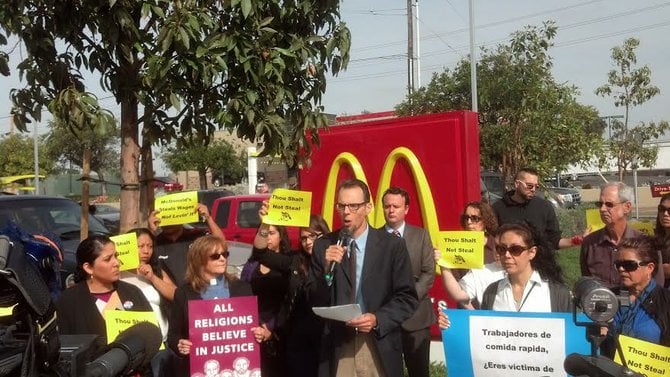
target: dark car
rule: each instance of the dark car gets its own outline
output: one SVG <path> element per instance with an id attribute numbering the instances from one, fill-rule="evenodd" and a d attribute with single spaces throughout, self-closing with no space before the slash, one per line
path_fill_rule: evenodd
<path id="1" fill-rule="evenodd" d="M 102 222 L 105 226 L 112 234 L 116 234 L 119 232 L 120 224 L 120 210 L 118 207 L 108 204 L 103 204 L 98 203 L 94 204 L 91 204 L 90 207 L 93 215 Z"/>
<path id="2" fill-rule="evenodd" d="M 65 286 L 66 277 L 75 271 L 76 263 L 76 249 L 80 241 L 81 215 L 81 209 L 79 204 L 66 198 L 49 196 L 13 195 L 2 195 L 0 199 L 0 227 L 5 227 L 10 220 L 14 221 L 19 227 L 31 234 L 40 234 L 48 237 L 54 235 L 61 239 L 63 246 L 63 262 L 61 266 L 61 284 Z M 100 221 L 93 216 L 89 215 L 89 235 L 103 234 L 108 235 L 109 231 Z"/>

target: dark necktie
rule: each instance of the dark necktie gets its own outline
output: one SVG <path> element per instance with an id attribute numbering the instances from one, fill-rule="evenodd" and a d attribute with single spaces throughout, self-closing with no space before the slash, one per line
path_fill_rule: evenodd
<path id="1" fill-rule="evenodd" d="M 396 236 L 397 237 L 402 237 L 399 231 L 397 230 L 393 230 L 392 234 Z"/>
<path id="2" fill-rule="evenodd" d="M 349 271 L 351 279 L 352 284 L 351 291 L 351 303 L 356 303 L 356 255 L 357 247 L 355 241 L 352 239 L 349 245 Z"/>

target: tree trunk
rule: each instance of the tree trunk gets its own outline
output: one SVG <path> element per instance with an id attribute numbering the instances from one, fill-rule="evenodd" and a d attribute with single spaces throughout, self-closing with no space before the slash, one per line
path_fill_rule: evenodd
<path id="1" fill-rule="evenodd" d="M 98 177 L 100 181 L 101 189 L 101 196 L 105 197 L 106 199 L 107 195 L 107 183 L 102 172 L 96 172 L 98 173 Z"/>
<path id="2" fill-rule="evenodd" d="M 134 95 L 126 95 L 121 98 L 121 176 L 120 211 L 120 234 L 132 229 L 138 227 L 139 211 L 139 188 L 138 159 L 140 150 L 138 142 L 138 136 L 137 113 L 138 104 Z"/>
<path id="3" fill-rule="evenodd" d="M 90 184 L 89 177 L 90 179 L 91 148 L 85 148 L 84 150 L 82 162 L 82 188 L 81 205 L 80 203 L 81 211 L 80 236 L 80 240 L 83 240 L 87 238 L 89 233 L 89 198 Z"/>
<path id="4" fill-rule="evenodd" d="M 199 178 L 199 186 L 201 190 L 205 190 L 208 188 L 207 185 L 207 170 L 205 169 L 200 169 L 198 170 Z"/>
<path id="5" fill-rule="evenodd" d="M 151 151 L 152 141 L 148 132 L 151 128 L 151 117 L 147 115 L 148 110 L 145 107 L 145 111 L 141 152 L 141 159 L 142 163 L 141 168 L 141 176 L 140 207 L 140 224 L 146 224 L 149 214 L 154 208 L 154 198 L 153 181 L 154 175 L 152 149 Z"/>

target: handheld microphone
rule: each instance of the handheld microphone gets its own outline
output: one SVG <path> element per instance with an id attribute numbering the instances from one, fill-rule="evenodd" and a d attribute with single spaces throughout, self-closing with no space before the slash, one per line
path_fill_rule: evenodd
<path id="1" fill-rule="evenodd" d="M 120 333 L 114 342 L 110 344 L 110 350 L 87 365 L 85 377 L 113 377 L 123 372 L 127 373 L 148 364 L 159 349 L 161 342 L 161 333 L 159 327 L 147 322 L 141 322 Z"/>
<path id="2" fill-rule="evenodd" d="M 348 245 L 351 236 L 348 228 L 342 228 L 339 233 L 339 237 L 336 246 L 344 246 Z M 331 287 L 334 277 L 334 273 L 335 267 L 338 263 L 334 261 L 331 261 L 329 266 L 328 271 L 325 275 L 325 279 L 327 284 L 327 286 Z"/>

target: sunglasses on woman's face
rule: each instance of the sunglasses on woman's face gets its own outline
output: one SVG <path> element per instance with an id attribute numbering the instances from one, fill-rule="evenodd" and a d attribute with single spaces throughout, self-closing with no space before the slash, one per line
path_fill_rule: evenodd
<path id="1" fill-rule="evenodd" d="M 501 256 L 505 256 L 508 251 L 512 256 L 516 257 L 523 253 L 525 251 L 529 249 L 529 247 L 522 246 L 518 245 L 504 246 L 506 245 L 496 245 L 495 249 L 497 253 Z"/>
<path id="2" fill-rule="evenodd" d="M 482 219 L 482 217 L 475 215 L 468 215 L 464 214 L 462 215 L 461 216 L 461 222 L 464 223 L 472 222 L 473 223 L 479 223 Z"/>
<path id="3" fill-rule="evenodd" d="M 213 261 L 219 260 L 223 256 L 226 260 L 229 256 L 229 251 L 222 251 L 224 252 L 216 253 L 215 253 L 208 255 L 209 259 Z"/>
<path id="4" fill-rule="evenodd" d="M 643 262 L 631 260 L 619 260 L 614 262 L 614 266 L 616 270 L 622 269 L 627 272 L 632 272 L 637 270 L 640 266 L 644 266 L 649 264 L 651 262 Z"/>

